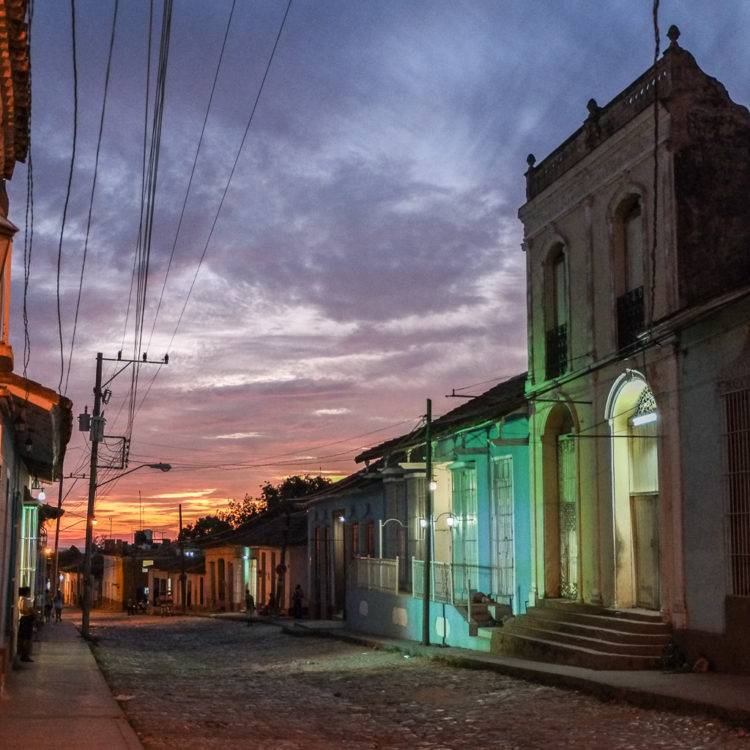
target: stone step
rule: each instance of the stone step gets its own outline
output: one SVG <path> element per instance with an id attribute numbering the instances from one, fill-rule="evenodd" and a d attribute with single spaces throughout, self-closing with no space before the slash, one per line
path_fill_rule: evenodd
<path id="1" fill-rule="evenodd" d="M 642 610 L 618 610 L 566 601 L 544 600 L 540 605 L 528 608 L 526 614 L 506 619 L 502 628 L 495 628 L 490 636 L 491 652 L 510 654 L 536 660 L 567 664 L 575 664 L 595 669 L 651 669 L 660 666 L 664 648 L 671 640 L 671 627 L 662 621 L 659 613 Z"/>
<path id="2" fill-rule="evenodd" d="M 491 642 L 491 653 L 505 654 L 538 661 L 576 666 L 597 670 L 646 670 L 659 668 L 662 656 L 651 656 L 609 653 L 544 638 L 504 632 L 504 628 L 495 629 Z"/>
<path id="3" fill-rule="evenodd" d="M 547 598 L 539 601 L 537 608 L 552 610 L 560 610 L 566 612 L 573 611 L 605 616 L 650 622 L 663 622 L 662 617 L 659 611 L 636 608 L 620 609 L 559 598 Z"/>
<path id="4" fill-rule="evenodd" d="M 534 629 L 543 630 L 547 632 L 557 632 L 564 635 L 581 637 L 606 643 L 612 643 L 630 645 L 650 645 L 662 647 L 668 643 L 671 637 L 669 628 L 662 624 L 658 629 L 649 627 L 638 629 L 631 627 L 627 629 L 619 629 L 622 621 L 614 619 L 610 621 L 603 620 L 598 618 L 594 620 L 582 620 L 551 618 L 544 617 L 541 613 L 530 617 L 514 617 L 505 621 L 504 626 L 511 632 L 520 629 L 527 631 Z"/>
<path id="5" fill-rule="evenodd" d="M 549 606 L 545 605 L 540 607 L 528 607 L 526 616 L 539 619 L 578 623 L 586 625 L 625 632 L 644 633 L 649 632 L 654 634 L 669 633 L 669 626 L 663 622 L 659 615 L 644 617 L 642 611 L 632 615 L 626 611 L 616 610 L 574 608 L 570 606 L 564 607 Z"/>
<path id="6" fill-rule="evenodd" d="M 646 640 L 639 640 L 631 634 L 623 633 L 627 637 L 618 640 L 616 631 L 607 631 L 604 637 L 600 637 L 597 633 L 579 629 L 574 626 L 569 632 L 565 627 L 553 629 L 540 628 L 536 622 L 531 626 L 526 626 L 522 623 L 505 623 L 504 632 L 511 635 L 516 635 L 569 645 L 577 646 L 593 651 L 610 654 L 653 657 L 660 658 L 664 648 L 670 640 L 669 636 L 660 637 L 656 641 L 652 635 L 645 636 Z"/>

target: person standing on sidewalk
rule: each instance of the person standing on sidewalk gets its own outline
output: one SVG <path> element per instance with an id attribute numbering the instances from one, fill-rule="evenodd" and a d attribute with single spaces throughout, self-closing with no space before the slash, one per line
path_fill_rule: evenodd
<path id="1" fill-rule="evenodd" d="M 292 599 L 293 605 L 293 615 L 294 619 L 300 619 L 302 616 L 302 610 L 303 592 L 300 584 L 297 584 L 293 593 Z"/>
<path id="2" fill-rule="evenodd" d="M 52 597 L 48 591 L 44 594 L 44 622 L 48 624 L 51 620 L 51 615 L 53 607 Z"/>
<path id="3" fill-rule="evenodd" d="M 63 606 L 63 598 L 60 589 L 58 589 L 55 596 L 53 601 L 55 614 L 55 622 L 61 622 L 61 618 Z"/>
<path id="4" fill-rule="evenodd" d="M 30 596 L 30 586 L 19 587 L 19 599 L 18 603 L 19 615 L 18 638 L 18 649 L 20 656 L 20 660 L 24 662 L 32 662 L 31 655 L 34 621 L 34 608 L 32 600 Z"/>
<path id="5" fill-rule="evenodd" d="M 247 626 L 250 626 L 255 615 L 255 605 L 253 597 L 248 588 L 246 588 L 245 597 L 246 610 Z"/>

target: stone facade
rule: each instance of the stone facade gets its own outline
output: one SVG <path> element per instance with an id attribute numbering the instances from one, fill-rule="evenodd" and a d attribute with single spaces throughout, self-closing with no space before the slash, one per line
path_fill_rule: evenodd
<path id="1" fill-rule="evenodd" d="M 641 607 L 658 610 L 685 637 L 697 628 L 725 635 L 724 598 L 727 594 L 725 563 L 715 563 L 716 576 L 699 575 L 701 550 L 696 530 L 707 517 L 723 522 L 720 402 L 715 386 L 720 356 L 736 348 L 736 331 L 746 312 L 739 303 L 750 285 L 750 218 L 746 198 L 749 186 L 750 114 L 731 100 L 721 84 L 701 71 L 690 54 L 677 44 L 679 32 L 672 26 L 669 46 L 660 61 L 604 108 L 591 101 L 585 124 L 539 165 L 529 156 L 526 204 L 520 209 L 527 260 L 529 373 L 526 392 L 531 404 L 530 444 L 535 535 L 531 600 L 556 596 L 621 608 Z M 688 342 L 701 327 L 704 348 L 713 331 L 724 336 L 713 354 L 703 351 L 713 367 L 693 367 Z M 701 429 L 691 416 L 705 411 L 692 397 L 707 376 L 713 384 L 708 404 L 714 415 Z M 713 445 L 710 481 L 691 470 L 696 452 Z M 719 561 L 728 555 L 724 537 L 711 521 L 710 552 Z M 696 498 L 696 480 L 708 493 Z"/>

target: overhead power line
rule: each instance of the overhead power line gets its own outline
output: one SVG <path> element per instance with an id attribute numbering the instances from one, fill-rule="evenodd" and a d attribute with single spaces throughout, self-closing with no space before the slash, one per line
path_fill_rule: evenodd
<path id="1" fill-rule="evenodd" d="M 238 149 L 213 219 L 212 224 L 197 267 L 188 291 L 168 347 L 169 351 L 176 336 L 204 260 L 215 229 L 241 154 L 248 136 L 251 125 L 267 80 L 270 69 L 292 4 L 292 0 L 288 0 L 286 8 L 256 96 Z"/>
<path id="2" fill-rule="evenodd" d="M 70 374 L 71 363 L 75 345 L 76 332 L 82 294 L 88 245 L 90 234 L 100 155 L 109 85 L 119 3 L 119 0 L 115 0 L 107 62 L 102 105 L 96 149 L 94 168 L 85 235 L 80 277 L 70 349 L 65 377 L 65 388 L 61 392 L 66 393 Z"/>

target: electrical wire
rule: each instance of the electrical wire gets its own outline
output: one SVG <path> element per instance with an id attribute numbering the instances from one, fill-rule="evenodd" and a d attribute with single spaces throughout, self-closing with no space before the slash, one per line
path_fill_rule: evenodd
<path id="1" fill-rule="evenodd" d="M 660 37 L 658 21 L 659 0 L 653 0 L 654 60 L 653 64 L 654 76 L 653 84 L 654 88 L 653 123 L 654 132 L 653 153 L 653 196 L 652 237 L 650 259 L 651 269 L 649 291 L 650 295 L 649 314 L 649 330 L 653 327 L 655 298 L 656 255 L 658 236 L 658 219 L 657 212 L 659 204 L 658 199 L 659 145 L 659 106 L 657 65 L 660 51 Z"/>
<path id="2" fill-rule="evenodd" d="M 28 291 L 30 276 L 33 239 L 34 219 L 33 161 L 31 149 L 29 149 L 28 157 L 26 202 L 24 244 L 24 274 L 23 297 L 23 319 L 24 341 L 23 366 L 23 378 L 27 377 L 27 368 L 30 361 L 31 349 L 31 343 L 29 329 L 28 306 Z"/>
<path id="3" fill-rule="evenodd" d="M 188 201 L 192 186 L 199 156 L 203 142 L 208 120 L 212 105 L 226 48 L 236 4 L 236 0 L 233 0 L 225 28 L 222 44 L 216 68 L 197 146 L 195 152 L 187 187 L 185 192 L 168 262 L 164 280 L 157 305 L 147 348 L 149 348 L 152 340 L 165 293 L 166 287 L 173 261 L 179 236 L 181 231 Z"/>
<path id="4" fill-rule="evenodd" d="M 93 208 L 96 187 L 101 146 L 102 141 L 112 61 L 119 4 L 119 0 L 115 0 L 105 78 L 104 90 L 95 157 L 93 177 L 87 219 L 79 285 L 75 311 L 73 330 L 63 393 L 67 393 L 67 388 L 70 374 L 70 370 L 75 344 L 76 333 L 84 280 L 86 260 L 92 220 Z"/>
<path id="5" fill-rule="evenodd" d="M 158 179 L 158 171 L 166 89 L 166 83 L 171 33 L 172 0 L 166 0 L 163 9 L 155 94 L 146 184 L 143 229 L 139 243 L 139 254 L 135 317 L 134 354 L 140 351 L 142 346 L 153 231 Z M 128 422 L 126 433 L 129 439 L 132 434 L 133 423 L 135 415 L 140 365 L 136 362 L 133 367 Z"/>
<path id="6" fill-rule="evenodd" d="M 235 172 L 251 126 L 272 65 L 287 18 L 292 4 L 292 0 L 288 0 L 286 8 L 257 93 L 238 149 L 214 216 L 210 230 L 194 275 L 167 349 L 170 350 L 178 331 L 197 279 L 204 261 L 226 197 Z"/>
<path id="7" fill-rule="evenodd" d="M 215 72 L 199 138 L 196 148 L 187 187 L 184 195 L 181 209 L 161 290 L 157 304 L 152 327 L 146 349 L 150 349 L 163 300 L 186 210 L 188 200 L 191 190 L 199 156 L 203 142 L 208 120 L 212 105 L 226 48 L 236 4 L 236 0 L 233 0 L 225 28 L 221 49 Z M 132 435 L 132 426 L 136 416 L 145 402 L 158 375 L 161 368 L 158 368 L 153 374 L 140 404 L 130 410 L 128 436 Z M 134 346 L 133 359 L 137 359 L 138 351 Z M 134 384 L 131 392 L 135 395 L 136 388 Z M 132 398 L 131 403 L 136 403 Z"/>
<path id="8" fill-rule="evenodd" d="M 56 289 L 56 303 L 58 332 L 60 351 L 60 375 L 57 392 L 61 392 L 65 368 L 64 353 L 64 342 L 62 325 L 61 298 L 60 288 L 62 265 L 62 248 L 68 210 L 71 196 L 78 137 L 78 79 L 75 0 L 70 0 L 71 16 L 71 40 L 73 87 L 73 123 L 72 146 L 60 231 L 57 252 Z"/>

